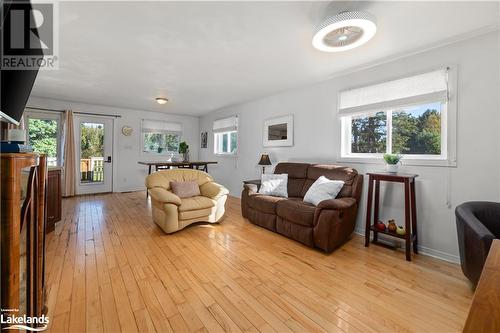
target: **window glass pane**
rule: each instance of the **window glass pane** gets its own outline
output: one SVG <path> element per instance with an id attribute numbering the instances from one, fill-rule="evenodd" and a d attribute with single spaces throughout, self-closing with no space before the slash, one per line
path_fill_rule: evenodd
<path id="1" fill-rule="evenodd" d="M 392 125 L 392 149 L 393 153 L 408 154 L 416 154 L 441 155 L 441 103 L 434 103 L 414 107 L 410 107 L 398 112 L 393 112 Z"/>
<path id="2" fill-rule="evenodd" d="M 177 152 L 179 147 L 180 137 L 179 135 L 163 133 L 144 133 L 144 143 L 143 152 L 154 153 Z"/>
<path id="3" fill-rule="evenodd" d="M 351 123 L 351 153 L 386 153 L 387 127 L 386 116 L 384 112 L 379 112 L 374 115 L 352 118 Z"/>
<path id="4" fill-rule="evenodd" d="M 80 149 L 81 153 L 80 160 L 80 179 L 81 183 L 103 182 L 104 178 L 104 124 L 100 123 L 82 123 L 80 130 Z"/>
<path id="5" fill-rule="evenodd" d="M 222 152 L 228 152 L 228 133 L 224 133 L 223 135 L 222 133 Z"/>
<path id="6" fill-rule="evenodd" d="M 177 152 L 179 147 L 180 140 L 180 136 L 178 135 L 169 134 L 165 134 L 166 147 L 168 151 L 173 152 Z"/>
<path id="7" fill-rule="evenodd" d="M 35 152 L 43 153 L 47 154 L 48 166 L 57 166 L 57 151 L 58 143 L 57 145 L 58 131 L 58 121 L 56 120 L 40 119 L 28 118 L 28 130 L 29 142 Z"/>
<path id="8" fill-rule="evenodd" d="M 236 151 L 237 147 L 237 132 L 233 132 L 229 135 L 231 136 L 230 145 L 231 147 L 230 152 L 234 153 Z"/>

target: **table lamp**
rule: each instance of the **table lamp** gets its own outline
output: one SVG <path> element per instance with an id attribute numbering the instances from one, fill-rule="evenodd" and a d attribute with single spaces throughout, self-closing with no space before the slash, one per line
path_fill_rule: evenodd
<path id="1" fill-rule="evenodd" d="M 260 160 L 258 163 L 258 165 L 262 166 L 262 172 L 264 175 L 265 171 L 265 166 L 272 165 L 271 161 L 270 160 L 269 155 L 264 153 L 264 154 L 261 155 Z"/>

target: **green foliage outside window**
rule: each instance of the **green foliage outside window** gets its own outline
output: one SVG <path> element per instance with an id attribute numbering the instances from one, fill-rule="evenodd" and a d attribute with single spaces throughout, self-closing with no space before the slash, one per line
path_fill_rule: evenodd
<path id="1" fill-rule="evenodd" d="M 35 152 L 44 153 L 48 155 L 49 161 L 57 158 L 57 152 L 58 124 L 57 120 L 36 119 L 32 118 L 28 118 L 28 130 L 29 142 Z"/>
<path id="2" fill-rule="evenodd" d="M 92 157 L 104 157 L 104 128 L 103 124 L 83 123 L 81 127 L 81 159 L 88 159 Z"/>
<path id="3" fill-rule="evenodd" d="M 392 151 L 396 153 L 407 154 L 424 154 L 437 155 L 441 154 L 441 113 L 434 109 L 427 109 L 425 112 L 418 116 L 414 114 L 406 112 L 393 113 L 393 146 Z"/>
<path id="4" fill-rule="evenodd" d="M 384 112 L 379 112 L 372 116 L 352 119 L 352 126 L 351 130 L 352 140 L 352 144 L 351 149 L 352 153 L 386 153 L 387 126 L 386 121 L 386 116 Z"/>
<path id="5" fill-rule="evenodd" d="M 439 103 L 429 104 L 430 107 L 426 109 L 420 109 L 396 112 L 392 112 L 392 153 L 405 155 L 412 154 L 441 155 L 441 116 Z M 387 117 L 385 112 L 379 112 L 372 116 L 366 116 L 352 119 L 351 124 L 351 153 L 386 153 L 387 137 Z"/>
<path id="6" fill-rule="evenodd" d="M 146 152 L 160 153 L 171 152 L 177 152 L 179 148 L 180 136 L 176 134 L 160 133 L 144 133 L 144 142 L 143 151 Z"/>

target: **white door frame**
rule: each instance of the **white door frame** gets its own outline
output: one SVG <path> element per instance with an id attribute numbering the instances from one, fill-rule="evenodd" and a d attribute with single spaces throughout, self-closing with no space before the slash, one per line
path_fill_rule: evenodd
<path id="1" fill-rule="evenodd" d="M 115 127 L 114 117 L 79 114 L 74 115 L 74 125 L 76 156 L 76 194 L 88 194 L 113 192 L 114 174 L 115 169 L 114 164 L 115 160 L 114 149 L 114 125 Z M 105 167 L 104 180 L 102 183 L 95 183 L 81 184 L 80 162 L 81 150 L 80 144 L 81 136 L 81 123 L 88 122 L 104 123 L 105 127 L 105 147 L 104 158 L 111 155 L 111 166 L 106 162 L 104 163 Z"/>

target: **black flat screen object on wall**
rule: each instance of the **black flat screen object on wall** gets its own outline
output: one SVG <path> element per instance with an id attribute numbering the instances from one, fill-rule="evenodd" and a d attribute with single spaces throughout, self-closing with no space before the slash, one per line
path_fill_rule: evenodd
<path id="1" fill-rule="evenodd" d="M 37 66 L 33 66 L 34 69 L 22 69 L 18 70 L 4 67 L 4 52 L 8 47 L 7 43 L 11 42 L 10 40 L 11 12 L 17 9 L 22 9 L 25 13 L 25 23 L 35 19 L 31 10 L 31 4 L 28 2 L 9 0 L 4 0 L 1 5 L 1 18 L 0 66 L 0 120 L 9 122 L 13 124 L 18 125 L 24 112 L 25 107 L 29 97 L 39 69 Z M 29 53 L 32 56 L 43 57 L 43 52 L 41 47 L 33 48 L 33 40 L 30 40 Z M 29 32 L 38 35 L 36 29 L 28 26 Z M 25 55 L 27 50 L 23 50 L 19 52 Z"/>

